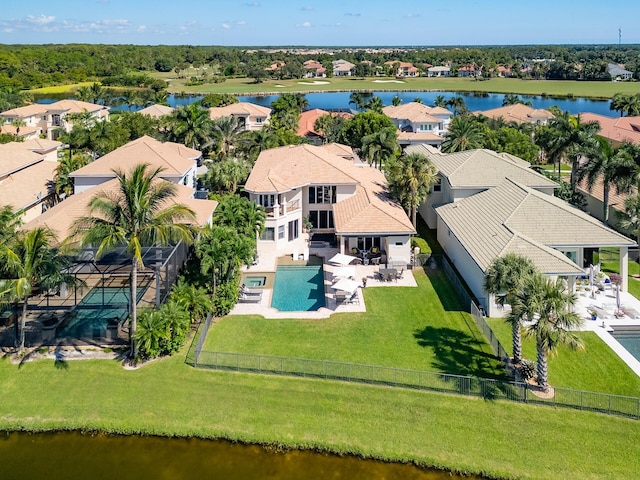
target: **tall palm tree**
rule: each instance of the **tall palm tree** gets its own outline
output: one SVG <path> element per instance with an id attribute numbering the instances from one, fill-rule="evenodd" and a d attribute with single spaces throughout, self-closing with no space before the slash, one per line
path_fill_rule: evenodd
<path id="1" fill-rule="evenodd" d="M 576 176 L 576 181 L 579 182 L 586 177 L 588 190 L 591 191 L 594 185 L 601 179 L 603 186 L 603 221 L 608 224 L 609 216 L 609 196 L 611 187 L 615 187 L 616 193 L 628 193 L 634 184 L 637 176 L 638 169 L 631 154 L 625 148 L 613 148 L 607 139 L 597 136 L 595 146 L 581 151 L 588 157 L 588 162 L 580 168 Z"/>
<path id="2" fill-rule="evenodd" d="M 512 306 L 517 295 L 523 287 L 525 279 L 534 274 L 537 270 L 532 260 L 525 256 L 512 253 L 508 253 L 495 259 L 485 273 L 484 289 L 487 293 L 496 295 L 496 301 L 502 305 L 508 304 Z M 521 313 L 513 310 L 505 319 L 512 326 L 513 360 L 514 364 L 522 363 L 522 342 L 521 338 L 522 320 Z"/>
<path id="3" fill-rule="evenodd" d="M 415 229 L 417 226 L 417 211 L 420 204 L 425 201 L 429 193 L 431 187 L 437 180 L 438 171 L 427 156 L 418 153 L 410 153 L 412 154 L 402 156 L 398 159 L 393 159 L 389 160 L 385 169 L 385 173 L 389 184 L 389 189 L 393 197 L 397 199 L 411 216 L 412 223 Z"/>
<path id="4" fill-rule="evenodd" d="M 72 178 L 69 174 L 88 164 L 90 160 L 90 155 L 81 152 L 71 156 L 65 156 L 59 159 L 54 178 L 55 188 L 55 192 L 58 197 L 62 199 L 61 195 L 67 197 L 73 194 L 74 190 L 74 183 Z"/>
<path id="5" fill-rule="evenodd" d="M 235 146 L 239 136 L 243 130 L 243 126 L 239 123 L 237 118 L 232 116 L 223 117 L 213 120 L 213 133 L 218 143 L 220 153 L 222 157 L 226 157 Z"/>
<path id="6" fill-rule="evenodd" d="M 350 95 L 349 105 L 354 104 L 354 105 L 358 111 L 362 110 L 366 102 L 363 93 L 359 92 L 352 92 Z"/>
<path id="7" fill-rule="evenodd" d="M 136 358 L 137 352 L 135 338 L 137 323 L 137 271 L 144 265 L 142 255 L 144 246 L 163 245 L 178 241 L 189 243 L 193 242 L 193 228 L 182 222 L 194 221 L 195 216 L 192 210 L 181 204 L 168 204 L 176 194 L 177 186 L 159 178 L 162 169 L 148 170 L 148 164 L 137 164 L 130 173 L 114 170 L 118 183 L 117 193 L 102 192 L 93 197 L 89 202 L 89 215 L 74 222 L 74 237 L 79 238 L 81 247 L 89 245 L 97 246 L 96 259 L 117 247 L 124 246 L 131 259 L 131 320 L 130 335 L 132 360 Z"/>
<path id="8" fill-rule="evenodd" d="M 382 111 L 385 106 L 381 98 L 377 96 L 374 96 L 366 103 L 365 108 L 367 111 L 371 111 L 382 114 Z"/>
<path id="9" fill-rule="evenodd" d="M 452 118 L 443 143 L 441 148 L 443 152 L 448 153 L 468 150 L 482 148 L 483 144 L 484 134 L 481 126 L 478 122 L 476 118 L 470 115 L 463 115 Z"/>
<path id="10" fill-rule="evenodd" d="M 399 106 L 402 102 L 402 100 L 400 96 L 398 95 L 396 95 L 392 98 L 391 103 L 394 106 Z"/>
<path id="11" fill-rule="evenodd" d="M 582 320 L 575 312 L 569 311 L 577 299 L 575 294 L 567 291 L 563 280 L 559 278 L 554 280 L 538 273 L 526 278 L 522 291 L 516 297 L 513 308 L 522 317 L 529 321 L 525 329 L 527 335 L 535 338 L 537 353 L 537 384 L 546 391 L 549 387 L 548 380 L 548 356 L 555 353 L 559 345 L 568 345 L 573 349 L 583 348 L 581 341 L 571 330 L 577 329 L 582 324 Z"/>
<path id="12" fill-rule="evenodd" d="M 18 234 L 6 244 L 0 245 L 0 263 L 2 263 L 3 284 L 9 287 L 9 295 L 14 301 L 22 302 L 22 311 L 20 323 L 19 344 L 19 353 L 24 352 L 25 342 L 25 328 L 29 299 L 38 288 L 44 291 L 48 290 L 63 283 L 73 283 L 73 276 L 66 273 L 70 265 L 69 258 L 55 245 L 55 236 L 52 231 L 46 228 L 41 227 Z"/>
<path id="13" fill-rule="evenodd" d="M 435 107 L 437 107 L 446 108 L 447 104 L 447 101 L 443 95 L 437 95 L 434 100 L 433 105 Z"/>
<path id="14" fill-rule="evenodd" d="M 640 194 L 636 194 L 628 197 L 625 199 L 624 204 L 625 211 L 620 222 L 621 227 L 628 230 L 633 234 L 635 234 L 637 243 L 640 243 Z"/>
<path id="15" fill-rule="evenodd" d="M 210 145 L 213 137 L 212 122 L 209 115 L 209 111 L 194 103 L 187 106 L 181 106 L 175 109 L 168 118 L 168 135 L 171 141 L 182 143 L 187 146 L 194 149 L 201 149 Z"/>
<path id="16" fill-rule="evenodd" d="M 16 129 L 15 138 L 16 142 L 19 138 L 19 135 L 22 127 L 26 126 L 26 122 L 23 119 L 17 118 L 12 121 L 11 125 Z"/>
<path id="17" fill-rule="evenodd" d="M 238 139 L 239 148 L 250 161 L 253 164 L 261 152 L 268 149 L 277 147 L 279 145 L 277 136 L 270 128 L 263 128 L 259 130 L 244 132 Z"/>
<path id="18" fill-rule="evenodd" d="M 16 213 L 10 205 L 0 206 L 0 245 L 6 245 L 10 239 L 13 239 L 22 223 L 21 218 L 23 212 L 19 211 Z"/>
<path id="19" fill-rule="evenodd" d="M 203 321 L 211 310 L 211 301 L 209 296 L 203 288 L 199 288 L 194 285 L 188 283 L 181 277 L 173 287 L 171 293 L 171 300 L 181 306 L 184 311 L 188 312 L 191 318 L 192 322 L 198 322 Z"/>
<path id="20" fill-rule="evenodd" d="M 446 102 L 446 105 L 452 107 L 455 115 L 460 115 L 468 112 L 465 101 L 462 97 L 458 96 L 454 96 Z"/>
<path id="21" fill-rule="evenodd" d="M 376 168 L 382 168 L 385 163 L 391 159 L 395 158 L 400 149 L 397 138 L 397 129 L 389 127 L 383 128 L 372 134 L 363 137 L 361 153 L 368 163 Z"/>

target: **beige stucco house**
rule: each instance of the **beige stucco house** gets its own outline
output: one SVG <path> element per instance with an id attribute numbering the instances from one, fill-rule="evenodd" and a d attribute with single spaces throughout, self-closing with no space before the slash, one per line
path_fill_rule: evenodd
<path id="1" fill-rule="evenodd" d="M 65 99 L 51 104 L 34 104 L 16 108 L 0 113 L 1 117 L 5 118 L 6 123 L 2 130 L 11 134 L 12 123 L 17 119 L 23 120 L 26 125 L 20 128 L 20 135 L 24 132 L 30 132 L 26 139 L 34 138 L 41 135 L 50 140 L 55 140 L 62 131 L 70 132 L 73 126 L 73 122 L 69 115 L 87 113 L 92 121 L 109 121 L 109 107 L 76 100 Z"/>
<path id="2" fill-rule="evenodd" d="M 74 180 L 74 193 L 77 194 L 115 178 L 114 170 L 127 171 L 137 164 L 142 163 L 148 163 L 152 169 L 161 168 L 160 177 L 173 183 L 185 185 L 191 188 L 196 188 L 196 174 L 198 163 L 202 156 L 201 152 L 173 142 L 161 142 L 149 136 L 143 136 L 107 154 L 93 162 L 77 170 L 70 175 Z"/>
<path id="3" fill-rule="evenodd" d="M 348 253 L 353 248 L 368 250 L 375 246 L 384 252 L 386 261 L 408 263 L 410 259 L 410 236 L 416 233 L 410 221 L 399 204 L 389 198 L 386 187 L 386 179 L 381 171 L 356 161 L 350 147 L 336 144 L 321 146 L 308 145 L 286 146 L 262 151 L 253 168 L 245 186 L 251 200 L 265 207 L 267 214 L 266 229 L 258 244 L 259 253 L 264 251 L 275 252 L 280 255 L 302 252 L 308 246 L 303 236 L 304 219 L 309 219 L 315 233 L 335 236 L 341 252 Z"/>
<path id="4" fill-rule="evenodd" d="M 241 102 L 221 107 L 213 107 L 209 108 L 210 117 L 213 121 L 218 118 L 230 116 L 236 118 L 244 130 L 259 130 L 268 122 L 271 112 L 270 108 L 246 102 Z"/>
<path id="5" fill-rule="evenodd" d="M 525 124 L 529 123 L 539 125 L 545 125 L 555 116 L 546 109 L 535 109 L 527 105 L 519 103 L 488 110 L 474 112 L 475 115 L 480 115 L 497 120 L 502 118 L 506 123 L 514 122 L 518 124 Z"/>
<path id="6" fill-rule="evenodd" d="M 445 108 L 439 107 L 432 107 L 416 102 L 409 102 L 396 106 L 387 106 L 383 108 L 383 113 L 391 119 L 394 124 L 401 132 L 410 133 L 430 133 L 441 136 L 445 135 L 448 129 L 453 113 Z"/>
<path id="7" fill-rule="evenodd" d="M 333 75 L 334 77 L 345 76 L 351 76 L 355 68 L 354 64 L 343 59 L 339 59 L 332 62 Z"/>

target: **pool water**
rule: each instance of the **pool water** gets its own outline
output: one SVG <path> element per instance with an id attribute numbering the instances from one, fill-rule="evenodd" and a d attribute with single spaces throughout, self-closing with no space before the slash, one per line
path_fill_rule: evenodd
<path id="1" fill-rule="evenodd" d="M 278 265 L 275 276 L 272 300 L 271 306 L 280 311 L 314 311 L 325 306 L 324 274 L 322 265 Z"/>
<path id="2" fill-rule="evenodd" d="M 128 301 L 130 294 L 130 290 L 128 286 L 122 287 L 93 287 L 71 312 L 67 314 L 56 330 L 56 337 L 61 338 L 69 337 L 78 338 L 102 338 L 107 336 L 107 325 L 111 322 L 118 322 L 128 316 Z M 138 286 L 137 291 L 137 300 L 139 303 L 147 289 L 147 286 Z"/>
<path id="3" fill-rule="evenodd" d="M 242 282 L 248 287 L 261 287 L 265 286 L 266 282 L 266 277 L 264 276 L 247 276 L 243 278 Z"/>
<path id="4" fill-rule="evenodd" d="M 623 330 L 621 331 L 616 331 L 612 334 L 617 341 L 635 358 L 640 362 L 640 330 Z"/>

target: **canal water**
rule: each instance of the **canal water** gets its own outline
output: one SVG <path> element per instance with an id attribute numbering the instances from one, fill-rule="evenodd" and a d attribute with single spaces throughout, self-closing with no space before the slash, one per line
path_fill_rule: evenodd
<path id="1" fill-rule="evenodd" d="M 490 93 L 484 93 L 476 94 L 472 93 L 437 91 L 433 92 L 406 91 L 379 91 L 373 93 L 380 97 L 385 105 L 391 105 L 393 97 L 399 96 L 404 104 L 420 98 L 425 105 L 432 105 L 439 94 L 447 100 L 455 96 L 459 96 L 463 98 L 468 109 L 472 111 L 493 109 L 502 106 L 504 94 Z M 619 112 L 610 110 L 610 100 L 596 100 L 584 98 L 554 98 L 548 97 L 519 95 L 523 100 L 531 102 L 534 108 L 548 108 L 554 105 L 573 114 L 588 112 L 614 117 L 619 117 Z M 354 104 L 349 104 L 351 92 L 326 92 L 322 93 L 310 93 L 305 95 L 311 109 L 316 108 L 330 110 L 355 108 Z M 278 97 L 278 95 L 257 96 L 253 95 L 238 96 L 239 100 L 269 107 Z M 193 95 L 181 96 L 172 94 L 168 98 L 169 105 L 173 107 L 190 104 L 202 98 L 202 95 Z M 64 98 L 68 98 L 68 95 L 56 96 L 48 95 L 44 97 L 34 97 L 38 103 L 52 103 Z M 128 105 L 119 105 L 111 110 L 129 110 Z"/>
<path id="2" fill-rule="evenodd" d="M 0 479 L 43 479 L 52 480 L 76 478 L 89 478 L 93 480 L 138 480 L 142 479 L 169 480 L 235 479 L 250 480 L 266 479 L 281 480 L 373 479 L 402 480 L 472 480 L 477 477 L 462 477 L 439 471 L 428 471 L 409 464 L 387 463 L 378 461 L 296 450 L 281 452 L 259 446 L 220 441 L 155 437 L 92 435 L 74 432 L 32 434 L 24 433 L 0 433 Z"/>

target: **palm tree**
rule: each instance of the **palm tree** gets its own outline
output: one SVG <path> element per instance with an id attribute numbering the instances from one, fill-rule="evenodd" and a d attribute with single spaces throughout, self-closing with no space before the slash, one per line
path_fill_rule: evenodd
<path id="1" fill-rule="evenodd" d="M 626 198 L 624 202 L 624 206 L 625 210 L 620 221 L 620 226 L 629 231 L 636 236 L 636 240 L 640 245 L 640 193 Z"/>
<path id="2" fill-rule="evenodd" d="M 22 223 L 21 219 L 22 213 L 21 211 L 15 212 L 9 204 L 4 206 L 0 207 L 0 245 L 6 245 L 9 240 L 15 237 L 15 235 Z"/>
<path id="3" fill-rule="evenodd" d="M 387 161 L 395 158 L 397 153 L 400 149 L 397 139 L 397 130 L 394 128 L 383 128 L 372 134 L 363 137 L 361 153 L 368 162 L 376 168 L 382 168 Z"/>
<path id="4" fill-rule="evenodd" d="M 222 157 L 228 156 L 231 150 L 234 148 L 239 136 L 243 130 L 243 126 L 238 121 L 238 119 L 232 116 L 223 117 L 213 120 L 213 132 L 214 136 L 218 142 L 219 150 Z"/>
<path id="5" fill-rule="evenodd" d="M 619 111 L 621 117 L 625 115 L 630 116 L 635 116 L 640 115 L 640 95 L 636 94 L 617 93 L 611 98 L 610 110 Z"/>
<path id="6" fill-rule="evenodd" d="M 195 220 L 194 212 L 186 206 L 179 204 L 166 205 L 176 194 L 177 186 L 159 178 L 162 169 L 148 171 L 148 164 L 137 164 L 129 174 L 114 170 L 118 183 L 117 193 L 100 192 L 89 201 L 89 215 L 74 222 L 74 236 L 80 239 L 80 246 L 97 245 L 96 259 L 117 247 L 124 246 L 131 259 L 131 325 L 130 329 L 131 357 L 135 360 L 137 353 L 135 338 L 137 323 L 136 299 L 137 295 L 137 271 L 143 264 L 142 252 L 144 246 L 163 245 L 176 241 L 193 242 L 193 228 L 182 222 Z"/>
<path id="7" fill-rule="evenodd" d="M 415 97 L 413 100 L 414 104 L 415 103 L 423 104 L 423 100 L 422 97 Z"/>
<path id="8" fill-rule="evenodd" d="M 437 107 L 446 108 L 447 104 L 447 101 L 443 95 L 437 95 L 434 100 L 433 105 L 435 107 Z"/>
<path id="9" fill-rule="evenodd" d="M 536 272 L 536 268 L 531 259 L 525 256 L 512 253 L 508 253 L 503 256 L 496 258 L 487 270 L 485 276 L 484 288 L 487 293 L 496 295 L 496 302 L 502 305 L 508 304 L 511 305 L 515 302 L 515 298 L 522 288 L 525 279 Z M 522 342 L 521 338 L 522 318 L 519 313 L 512 310 L 505 320 L 512 326 L 513 361 L 516 365 L 522 363 Z"/>
<path id="10" fill-rule="evenodd" d="M 222 160 L 209 165 L 204 181 L 205 184 L 210 191 L 216 191 L 220 194 L 235 193 L 240 183 L 246 180 L 250 172 L 250 167 L 246 160 L 232 157 L 227 157 Z"/>
<path id="11" fill-rule="evenodd" d="M 349 95 L 351 96 L 350 97 L 349 104 L 354 104 L 354 105 L 358 111 L 360 111 L 364 109 L 367 102 L 368 95 L 366 95 L 361 92 L 354 92 Z"/>
<path id="12" fill-rule="evenodd" d="M 9 240 L 9 244 L 3 244 L 0 248 L 0 261 L 4 278 L 1 283 L 9 287 L 9 296 L 14 300 L 22 303 L 22 312 L 20 324 L 19 345 L 19 354 L 23 353 L 25 345 L 25 328 L 29 299 L 38 288 L 45 291 L 65 283 L 74 283 L 74 277 L 66 273 L 70 263 L 68 257 L 58 248 L 53 246 L 55 242 L 55 236 L 52 231 L 46 228 L 39 227 L 28 231 L 17 234 L 14 238 Z"/>
<path id="13" fill-rule="evenodd" d="M 74 190 L 74 183 L 70 174 L 89 163 L 90 159 L 89 155 L 81 152 L 72 156 L 65 156 L 59 159 L 54 179 L 55 187 L 55 192 L 58 197 L 62 199 L 61 195 L 67 197 L 73 194 Z"/>
<path id="14" fill-rule="evenodd" d="M 12 121 L 11 125 L 16 129 L 15 138 L 16 142 L 19 138 L 19 136 L 21 128 L 22 127 L 26 126 L 26 122 L 23 119 L 17 118 Z"/>
<path id="15" fill-rule="evenodd" d="M 398 159 L 390 159 L 387 164 L 385 171 L 389 185 L 389 189 L 393 197 L 397 199 L 411 216 L 412 223 L 415 229 L 417 226 L 417 211 L 420 204 L 426 200 L 431 186 L 436 182 L 438 173 L 436 168 L 427 156 L 417 153 L 410 153 L 412 154 L 402 156 Z"/>
<path id="16" fill-rule="evenodd" d="M 391 103 L 394 106 L 399 106 L 402 102 L 402 100 L 400 96 L 398 95 L 396 95 L 392 98 Z"/>
<path id="17" fill-rule="evenodd" d="M 465 114 L 468 110 L 465 102 L 463 98 L 459 96 L 454 96 L 446 102 L 446 105 L 452 107 L 455 115 Z"/>
<path id="18" fill-rule="evenodd" d="M 239 148 L 250 161 L 253 164 L 261 152 L 268 149 L 278 147 L 278 137 L 273 131 L 267 128 L 263 128 L 259 130 L 245 132 L 238 138 Z"/>
<path id="19" fill-rule="evenodd" d="M 548 390 L 548 356 L 555 353 L 559 345 L 568 345 L 573 349 L 583 348 L 581 341 L 571 330 L 576 329 L 582 324 L 582 320 L 575 312 L 569 311 L 577 299 L 575 294 L 567 291 L 563 279 L 559 278 L 554 280 L 536 272 L 525 280 L 522 291 L 516 296 L 513 308 L 516 314 L 528 320 L 528 324 L 525 329 L 526 335 L 536 338 L 537 358 L 537 383 L 544 391 Z"/>
<path id="20" fill-rule="evenodd" d="M 192 322 L 200 322 L 204 320 L 212 307 L 210 298 L 204 289 L 195 286 L 186 282 L 184 278 L 180 278 L 177 283 L 173 286 L 171 293 L 171 300 L 181 306 L 184 311 L 189 312 Z"/>
<path id="21" fill-rule="evenodd" d="M 516 94 L 506 94 L 503 99 L 502 106 L 507 106 L 511 105 L 520 104 L 531 106 L 531 102 L 529 101 L 524 101 Z"/>
<path id="22" fill-rule="evenodd" d="M 381 98 L 377 96 L 374 96 L 366 103 L 365 108 L 367 111 L 371 111 L 382 114 L 382 111 L 385 105 L 384 104 Z"/>
<path id="23" fill-rule="evenodd" d="M 481 127 L 476 118 L 470 115 L 463 115 L 452 118 L 450 125 L 441 148 L 443 152 L 448 153 L 468 150 L 482 148 L 483 144 L 484 134 Z"/>
<path id="24" fill-rule="evenodd" d="M 196 103 L 185 106 L 181 106 L 175 109 L 169 117 L 167 126 L 170 139 L 175 142 L 179 142 L 193 149 L 200 149 L 210 145 L 213 137 L 212 122 L 209 115 L 209 111 L 200 107 Z"/>
<path id="25" fill-rule="evenodd" d="M 633 158 L 629 152 L 623 148 L 613 149 L 609 141 L 601 137 L 596 137 L 595 148 L 587 148 L 583 152 L 589 159 L 587 163 L 580 168 L 576 176 L 576 181 L 579 182 L 586 177 L 589 192 L 600 178 L 603 185 L 603 221 L 608 224 L 609 218 L 609 195 L 611 187 L 615 187 L 616 193 L 628 193 L 634 185 L 638 170 Z"/>

